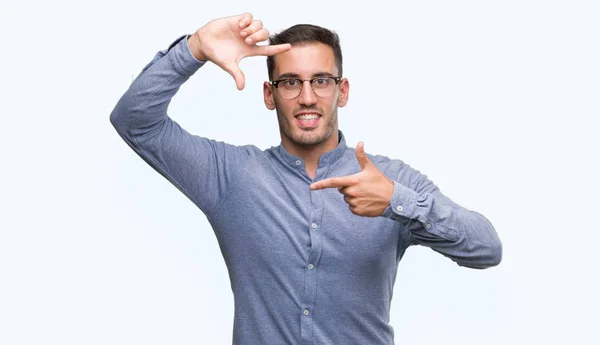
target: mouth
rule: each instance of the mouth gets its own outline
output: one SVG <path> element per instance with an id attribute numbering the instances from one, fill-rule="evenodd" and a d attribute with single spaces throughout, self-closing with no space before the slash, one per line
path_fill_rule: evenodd
<path id="1" fill-rule="evenodd" d="M 314 112 L 305 112 L 307 113 L 302 113 L 295 116 L 297 122 L 301 128 L 313 128 L 317 126 L 319 122 L 322 115 L 319 114 Z"/>

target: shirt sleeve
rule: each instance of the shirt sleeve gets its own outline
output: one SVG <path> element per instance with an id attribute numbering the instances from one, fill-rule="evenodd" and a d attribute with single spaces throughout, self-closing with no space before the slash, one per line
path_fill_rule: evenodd
<path id="1" fill-rule="evenodd" d="M 239 164 L 247 158 L 252 150 L 248 147 L 236 146 L 190 134 L 167 115 L 167 109 L 172 98 L 183 84 L 199 69 L 204 65 L 206 61 L 199 61 L 192 55 L 185 35 L 173 42 L 167 50 L 159 51 L 152 60 L 142 71 L 119 100 L 110 116 L 110 121 L 120 136 L 142 159 L 179 189 L 207 215 L 215 211 L 226 193 L 228 187 L 235 178 L 235 163 Z"/>
<path id="2" fill-rule="evenodd" d="M 383 216 L 388 217 L 402 223 L 410 233 L 410 244 L 418 244 L 426 246 L 446 256 L 461 266 L 480 269 L 498 265 L 501 261 L 502 251 L 502 246 L 496 230 L 488 219 L 481 214 L 461 206 L 443 194 L 437 186 L 424 175 L 406 164 L 396 162 L 397 167 L 394 181 L 394 190 L 390 205 L 384 212 Z"/>

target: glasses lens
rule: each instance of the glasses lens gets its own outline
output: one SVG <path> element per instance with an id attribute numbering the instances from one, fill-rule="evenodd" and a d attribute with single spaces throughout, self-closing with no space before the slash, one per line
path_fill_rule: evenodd
<path id="1" fill-rule="evenodd" d="M 283 98 L 290 99 L 296 98 L 300 94 L 303 84 L 301 81 L 294 79 L 289 79 L 280 82 L 278 86 L 279 93 Z"/>
<path id="2" fill-rule="evenodd" d="M 324 78 L 317 78 L 312 81 L 312 87 L 316 95 L 320 97 L 327 97 L 331 95 L 332 94 L 335 87 L 335 83 L 334 79 L 330 78 L 322 77 Z"/>

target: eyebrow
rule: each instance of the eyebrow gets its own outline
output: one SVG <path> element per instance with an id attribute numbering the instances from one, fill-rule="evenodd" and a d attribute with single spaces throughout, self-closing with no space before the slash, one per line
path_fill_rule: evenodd
<path id="1" fill-rule="evenodd" d="M 300 75 L 295 73 L 285 73 L 281 75 L 280 74 L 279 79 L 292 78 L 300 78 Z M 317 72 L 312 75 L 313 79 L 315 77 L 320 77 L 327 76 L 334 77 L 331 73 L 327 72 Z"/>

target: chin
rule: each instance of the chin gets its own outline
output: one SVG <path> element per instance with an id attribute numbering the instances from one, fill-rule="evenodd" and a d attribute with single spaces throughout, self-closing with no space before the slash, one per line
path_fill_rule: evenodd
<path id="1" fill-rule="evenodd" d="M 312 146 L 316 146 L 325 143 L 330 137 L 332 133 L 326 133 L 325 131 L 321 130 L 306 131 L 298 129 L 297 133 L 296 133 L 290 137 L 288 136 L 292 142 L 299 145 L 308 147 Z"/>

